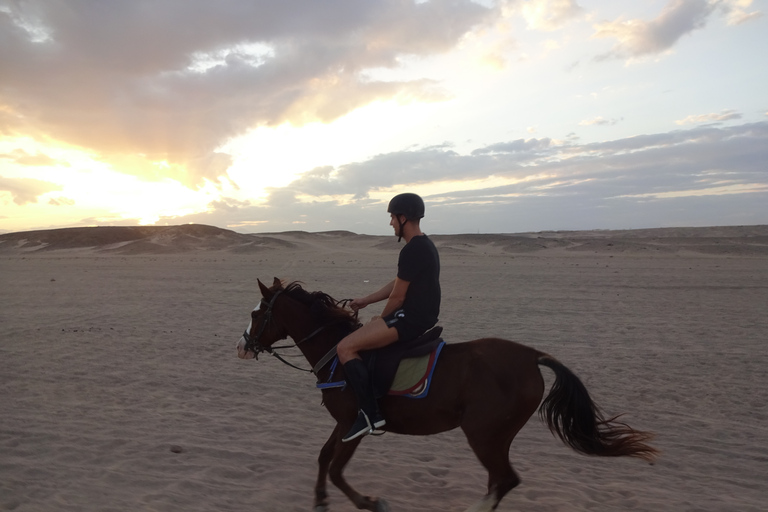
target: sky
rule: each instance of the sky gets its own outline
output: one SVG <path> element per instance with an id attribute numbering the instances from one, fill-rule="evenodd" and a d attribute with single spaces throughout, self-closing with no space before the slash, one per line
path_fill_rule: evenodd
<path id="1" fill-rule="evenodd" d="M 426 201 L 423 231 L 436 234 L 768 224 L 768 6 L 766 0 L 429 0 L 216 0 L 0 0 L 0 232 L 82 226 L 208 224 L 244 233 L 345 230 L 372 235 L 391 234 L 386 204 L 397 192 L 418 192 Z"/>

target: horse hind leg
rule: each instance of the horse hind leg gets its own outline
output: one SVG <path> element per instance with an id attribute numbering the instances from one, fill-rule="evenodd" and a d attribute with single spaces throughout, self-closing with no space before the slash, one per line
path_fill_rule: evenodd
<path id="1" fill-rule="evenodd" d="M 496 493 L 491 493 L 486 495 L 483 499 L 469 508 L 466 512 L 489 512 L 495 509 L 498 504 L 500 500 L 497 498 Z"/>
<path id="2" fill-rule="evenodd" d="M 512 467 L 509 458 L 509 451 L 512 440 L 518 429 L 511 433 L 506 433 L 502 435 L 494 435 L 487 432 L 472 433 L 464 429 L 468 442 L 476 455 L 489 474 L 488 483 L 488 494 L 465 512 L 489 512 L 495 509 L 506 494 L 520 483 L 520 479 Z"/>
<path id="3" fill-rule="evenodd" d="M 500 471 L 495 471 L 489 470 L 489 480 L 488 493 L 478 502 L 469 508 L 466 512 L 490 512 L 496 509 L 498 505 L 506 494 L 520 483 L 519 478 L 507 461 L 508 470 Z"/>
<path id="4" fill-rule="evenodd" d="M 500 502 L 506 494 L 520 483 L 520 480 L 506 458 L 506 467 L 503 469 L 499 459 L 498 464 L 491 464 L 488 459 L 480 459 L 489 471 L 489 478 L 488 493 L 478 502 L 469 508 L 466 512 L 489 512 L 495 510 Z"/>

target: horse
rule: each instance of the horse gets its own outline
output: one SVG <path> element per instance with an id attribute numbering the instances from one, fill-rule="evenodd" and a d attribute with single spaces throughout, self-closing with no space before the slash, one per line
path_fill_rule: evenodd
<path id="1" fill-rule="evenodd" d="M 445 345 L 433 374 L 430 391 L 426 397 L 417 400 L 387 395 L 378 401 L 387 423 L 383 430 L 397 434 L 431 435 L 461 427 L 471 448 L 488 473 L 487 494 L 466 512 L 485 512 L 494 510 L 505 495 L 521 482 L 508 459 L 512 441 L 536 410 L 552 432 L 575 451 L 588 455 L 637 457 L 652 463 L 659 452 L 648 444 L 654 434 L 633 429 L 615 416 L 606 419 L 576 375 L 553 356 L 516 342 L 497 338 L 483 338 L 471 341 Z M 257 281 L 263 298 L 252 312 L 250 324 L 236 346 L 241 359 L 257 359 L 260 353 L 267 352 L 290 364 L 276 352 L 275 342 L 290 337 L 301 351 L 321 383 L 330 378 L 332 373 L 343 374 L 343 367 L 331 369 L 326 363 L 341 338 L 360 326 L 355 313 L 324 292 L 307 292 L 298 281 L 285 285 L 276 277 L 271 287 Z M 327 512 L 329 505 L 326 484 L 327 476 L 359 509 L 380 512 L 391 510 L 385 500 L 363 496 L 350 486 L 342 473 L 363 438 L 342 443 L 341 438 L 351 427 L 358 413 L 355 395 L 350 388 L 322 389 L 323 404 L 337 423 L 318 456 L 319 470 L 314 491 L 314 512 Z M 542 402 L 545 386 L 539 366 L 549 367 L 555 373 L 555 380 L 546 398 Z"/>

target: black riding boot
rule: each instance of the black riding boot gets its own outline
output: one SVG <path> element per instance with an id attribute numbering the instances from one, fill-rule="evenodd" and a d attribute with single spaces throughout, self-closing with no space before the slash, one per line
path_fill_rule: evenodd
<path id="1" fill-rule="evenodd" d="M 346 442 L 371 433 L 376 429 L 384 426 L 386 422 L 380 414 L 367 367 L 363 361 L 359 359 L 353 359 L 344 364 L 344 370 L 347 378 L 347 382 L 354 392 L 358 400 L 359 412 L 358 416 L 352 428 L 342 440 Z"/>

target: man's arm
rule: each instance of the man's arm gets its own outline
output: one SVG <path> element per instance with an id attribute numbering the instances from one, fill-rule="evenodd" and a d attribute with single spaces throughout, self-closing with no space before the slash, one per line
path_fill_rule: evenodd
<path id="1" fill-rule="evenodd" d="M 356 311 L 369 305 L 389 298 L 395 286 L 396 280 L 393 280 L 377 291 L 365 297 L 354 299 L 350 304 L 351 308 Z"/>
<path id="2" fill-rule="evenodd" d="M 399 279 L 401 278 L 396 278 L 393 282 L 393 286 L 384 309 L 381 316 L 385 316 L 398 310 L 403 305 L 410 282 Z"/>

